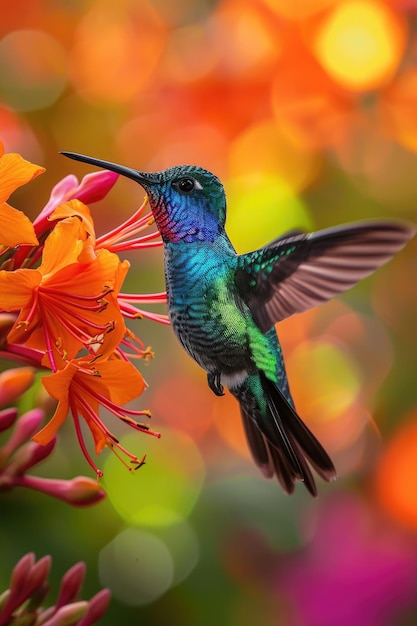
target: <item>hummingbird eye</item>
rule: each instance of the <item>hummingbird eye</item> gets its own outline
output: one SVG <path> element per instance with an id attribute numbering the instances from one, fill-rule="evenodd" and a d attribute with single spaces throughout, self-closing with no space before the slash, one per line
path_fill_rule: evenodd
<path id="1" fill-rule="evenodd" d="M 187 194 L 191 193 L 197 189 L 202 189 L 201 184 L 195 179 L 191 177 L 183 177 L 173 181 L 172 186 L 181 192 Z"/>

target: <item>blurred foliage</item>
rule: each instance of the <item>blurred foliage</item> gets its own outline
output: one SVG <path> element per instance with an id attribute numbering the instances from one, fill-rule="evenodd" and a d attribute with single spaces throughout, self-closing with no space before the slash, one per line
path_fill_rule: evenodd
<path id="1" fill-rule="evenodd" d="M 315 502 L 300 488 L 291 499 L 282 494 L 277 484 L 261 479 L 248 456 L 236 406 L 230 397 L 217 398 L 207 389 L 204 374 L 182 353 L 169 328 L 142 319 L 131 325 L 155 351 L 156 359 L 140 368 L 150 386 L 140 401 L 153 411 L 153 426 L 164 435 L 160 441 L 139 437 L 134 444 L 138 455 L 147 454 L 147 464 L 132 477 L 109 458 L 102 460 L 109 497 L 94 508 L 78 510 L 39 494 L 14 491 L 1 496 L 0 589 L 7 588 L 10 571 L 25 551 L 53 555 L 56 580 L 78 559 L 88 563 L 85 593 L 89 598 L 103 584 L 113 589 L 113 601 L 102 623 L 161 624 L 296 626 L 406 626 L 417 620 L 417 467 L 416 314 L 417 243 L 413 241 L 395 260 L 339 300 L 283 322 L 279 328 L 297 408 L 334 458 L 340 478 L 334 485 L 319 484 L 320 498 Z M 0 136 L 7 149 L 45 167 L 48 172 L 14 194 L 13 203 L 33 218 L 48 198 L 50 187 L 68 173 L 85 175 L 87 168 L 58 156 L 59 150 L 73 150 L 151 171 L 187 161 L 209 168 L 223 179 L 229 195 L 229 234 L 240 252 L 255 247 L 294 227 L 319 228 L 362 218 L 393 217 L 416 221 L 417 118 L 417 11 L 412 0 L 218 0 L 76 0 L 16 0 L 3 8 L 0 29 Z M 94 211 L 97 230 L 104 232 L 132 213 L 142 201 L 144 192 L 130 181 L 120 181 Z M 86 470 L 72 431 L 65 424 L 54 455 L 38 470 L 45 476 L 68 478 Z M 138 293 L 164 289 L 161 249 L 126 254 L 136 269 L 128 276 Z"/>

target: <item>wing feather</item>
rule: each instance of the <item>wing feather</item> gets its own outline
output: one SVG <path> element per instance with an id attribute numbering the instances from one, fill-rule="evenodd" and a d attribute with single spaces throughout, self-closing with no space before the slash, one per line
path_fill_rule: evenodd
<path id="1" fill-rule="evenodd" d="M 379 220 L 354 223 L 309 234 L 296 231 L 279 238 L 264 248 L 239 256 L 239 265 L 236 275 L 236 282 L 252 313 L 261 330 L 265 332 L 277 322 L 293 314 L 307 310 L 344 292 L 392 258 L 414 235 L 416 231 L 415 227 L 409 223 L 387 220 Z"/>

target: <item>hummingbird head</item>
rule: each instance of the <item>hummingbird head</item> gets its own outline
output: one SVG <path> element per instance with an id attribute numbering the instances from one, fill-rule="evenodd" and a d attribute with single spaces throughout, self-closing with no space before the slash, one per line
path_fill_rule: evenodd
<path id="1" fill-rule="evenodd" d="M 219 179 L 212 173 L 198 166 L 186 165 L 175 166 L 159 172 L 153 173 L 142 172 L 110 162 L 70 152 L 61 152 L 67 157 L 113 171 L 137 182 L 145 189 L 156 224 L 165 242 L 174 242 L 213 241 L 224 232 L 224 227 L 226 216 L 226 201 L 223 186 Z"/>

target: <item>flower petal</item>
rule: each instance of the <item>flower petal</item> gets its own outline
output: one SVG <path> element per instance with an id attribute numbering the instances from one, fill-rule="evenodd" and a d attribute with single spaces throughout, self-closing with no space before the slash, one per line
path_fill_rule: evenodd
<path id="1" fill-rule="evenodd" d="M 111 359 L 111 360 L 100 362 L 96 364 L 99 376 L 91 377 L 91 376 L 86 379 L 86 375 L 83 375 L 83 379 L 88 386 L 107 398 L 108 398 L 115 404 L 122 406 L 136 398 L 142 393 L 146 386 L 146 384 L 141 374 L 131 362 L 117 359 Z"/>
<path id="2" fill-rule="evenodd" d="M 109 441 L 108 437 L 104 431 L 80 408 L 80 412 L 83 416 L 89 428 L 93 438 L 94 442 L 95 454 L 99 455 L 103 450 L 108 445 Z"/>
<path id="3" fill-rule="evenodd" d="M 0 298 L 1 306 L 3 311 L 13 311 L 27 307 L 31 303 L 34 294 L 34 290 L 39 284 L 41 279 L 41 275 L 38 270 L 22 269 L 12 271 L 0 270 Z"/>
<path id="4" fill-rule="evenodd" d="M 41 445 L 47 445 L 53 438 L 56 434 L 57 430 L 62 426 L 67 417 L 69 409 L 69 403 L 64 401 L 59 402 L 56 410 L 53 416 L 46 426 L 39 431 L 32 437 L 32 441 Z"/>
<path id="5" fill-rule="evenodd" d="M 77 199 L 71 200 L 61 204 L 52 212 L 49 219 L 51 220 L 60 219 L 64 219 L 70 217 L 79 217 L 84 225 L 86 231 L 94 243 L 95 245 L 95 236 L 94 223 L 89 208 Z"/>
<path id="6" fill-rule="evenodd" d="M 90 238 L 85 242 L 76 241 L 71 243 L 77 233 L 77 227 L 82 228 L 79 218 L 69 218 L 58 223 L 46 240 L 43 261 L 37 273 L 51 270 L 42 277 L 37 293 L 36 309 L 30 310 L 30 317 L 27 308 L 33 301 L 28 294 L 25 310 L 20 313 L 18 322 L 9 335 L 10 341 L 23 342 L 30 348 L 49 352 L 49 366 L 53 369 L 60 369 L 64 366 L 65 360 L 75 358 L 83 346 L 91 350 L 97 357 L 106 358 L 117 349 L 126 332 L 125 324 L 117 299 L 117 291 L 129 266 L 128 262 L 121 263 L 118 256 L 106 250 L 100 250 L 96 256 L 90 244 Z M 78 256 L 85 262 L 71 262 L 81 248 L 83 252 Z M 13 294 L 13 289 L 8 282 L 3 292 Z M 17 308 L 13 299 L 8 309 Z M 29 317 L 31 324 L 21 325 Z M 0 296 L 1 294 L 1 272 L 0 274 Z M 28 273 L 36 270 L 24 270 Z M 89 247 L 89 254 L 84 250 Z"/>
<path id="7" fill-rule="evenodd" d="M 48 444 L 55 435 L 57 431 L 67 418 L 69 407 L 69 391 L 71 383 L 78 370 L 77 365 L 70 361 L 65 368 L 48 376 L 41 377 L 42 383 L 49 395 L 58 400 L 58 406 L 53 416 L 46 426 L 45 426 L 32 437 L 33 441 L 42 445 Z"/>
<path id="8" fill-rule="evenodd" d="M 10 153 L 3 155 L 0 159 L 0 202 L 6 201 L 15 190 L 45 171 L 43 167 L 38 166 L 31 163 L 22 158 L 19 154 Z"/>
<path id="9" fill-rule="evenodd" d="M 54 228 L 47 238 L 45 242 L 41 266 L 40 265 L 39 270 L 43 276 L 43 282 L 50 276 L 52 276 L 62 269 L 76 262 L 83 248 L 84 242 L 82 237 L 84 233 L 83 228 L 79 219 L 74 217 L 59 222 Z"/>
<path id="10" fill-rule="evenodd" d="M 70 257 L 67 264 L 58 257 L 60 251 L 58 246 L 54 252 L 56 264 L 48 275 L 43 275 L 42 285 L 47 285 L 64 294 L 72 294 L 88 296 L 99 295 L 105 287 L 111 290 L 116 298 L 121 283 L 130 265 L 127 261 L 121 262 L 117 255 L 106 250 L 99 250 L 97 255 L 92 260 L 88 255 L 85 262 L 73 262 Z M 76 256 L 78 251 L 71 253 L 67 251 L 67 255 Z M 38 271 L 43 272 L 45 266 L 42 264 Z M 56 244 L 64 242 L 57 238 Z M 47 263 L 53 265 L 51 258 Z M 57 226 L 66 223 L 61 221 Z"/>
<path id="11" fill-rule="evenodd" d="M 0 204 L 0 245 L 11 247 L 24 244 L 27 245 L 38 245 L 38 241 L 32 224 L 28 217 L 22 212 L 10 206 L 5 202 Z"/>
<path id="12" fill-rule="evenodd" d="M 42 377 L 42 383 L 48 394 L 58 401 L 67 401 L 68 397 L 69 388 L 74 377 L 78 371 L 77 362 L 69 361 L 65 368 L 55 373 Z"/>

